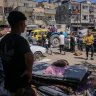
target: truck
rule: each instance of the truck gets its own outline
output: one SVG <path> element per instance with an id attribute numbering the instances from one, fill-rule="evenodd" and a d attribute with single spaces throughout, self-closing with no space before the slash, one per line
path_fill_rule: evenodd
<path id="1" fill-rule="evenodd" d="M 60 32 L 48 32 L 47 34 L 47 38 L 49 38 L 50 42 L 51 43 L 53 47 L 58 47 L 59 45 L 59 38 Z M 67 33 L 65 31 L 64 34 L 65 38 L 67 35 Z"/>

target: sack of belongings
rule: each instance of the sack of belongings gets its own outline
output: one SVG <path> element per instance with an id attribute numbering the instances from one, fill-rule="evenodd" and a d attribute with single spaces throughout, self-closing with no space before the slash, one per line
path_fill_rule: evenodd
<path id="1" fill-rule="evenodd" d="M 78 56 L 82 55 L 82 52 L 80 50 L 76 50 L 74 54 L 74 55 Z"/>

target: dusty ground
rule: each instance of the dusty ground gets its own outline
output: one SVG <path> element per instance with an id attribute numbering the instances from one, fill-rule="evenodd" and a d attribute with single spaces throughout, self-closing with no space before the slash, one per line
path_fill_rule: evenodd
<path id="1" fill-rule="evenodd" d="M 46 58 L 45 56 L 44 59 L 39 62 L 48 62 L 50 64 L 55 61 L 61 59 L 66 59 L 69 63 L 70 65 L 77 64 L 82 64 L 82 62 L 87 62 L 92 64 L 96 64 L 96 52 L 94 55 L 94 60 L 90 60 L 90 54 L 89 52 L 89 56 L 88 60 L 85 60 L 86 57 L 85 52 L 84 53 L 83 51 L 81 56 L 77 56 L 73 55 L 75 53 L 67 52 L 66 52 L 65 56 L 62 52 L 62 54 L 60 54 L 58 49 L 56 48 L 53 49 L 53 54 L 52 55 L 48 54 L 45 54 Z M 49 51 L 49 53 L 50 53 L 50 52 Z"/>

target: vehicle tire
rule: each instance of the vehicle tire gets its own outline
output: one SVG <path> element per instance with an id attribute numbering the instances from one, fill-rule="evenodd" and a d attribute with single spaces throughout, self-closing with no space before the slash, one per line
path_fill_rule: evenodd
<path id="1" fill-rule="evenodd" d="M 42 56 L 42 52 L 38 51 L 34 53 L 34 60 L 36 61 L 40 60 Z"/>
<path id="2" fill-rule="evenodd" d="M 55 34 L 50 37 L 50 41 L 53 47 L 58 47 L 59 45 L 59 35 L 57 34 Z"/>

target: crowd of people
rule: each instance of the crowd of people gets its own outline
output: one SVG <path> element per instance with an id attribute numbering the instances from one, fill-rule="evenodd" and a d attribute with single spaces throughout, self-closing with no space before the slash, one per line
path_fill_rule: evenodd
<path id="1" fill-rule="evenodd" d="M 70 47 L 69 48 L 71 52 L 74 52 L 78 50 L 83 51 L 85 48 L 86 54 L 86 60 L 88 60 L 89 55 L 89 51 L 91 51 L 91 58 L 89 59 L 94 60 L 93 56 L 94 54 L 94 48 L 93 44 L 96 43 L 94 41 L 94 37 L 91 32 L 91 30 L 90 32 L 88 29 L 87 34 L 88 35 L 84 36 L 83 35 L 80 31 L 79 33 L 76 37 L 73 32 L 71 33 L 69 39 L 70 37 L 70 44 L 69 42 Z M 65 41 L 67 37 L 64 37 L 63 32 L 60 32 L 60 37 L 59 35 L 60 41 L 60 54 L 61 52 L 61 51 L 65 51 L 64 48 L 66 48 L 66 43 L 63 41 Z"/>
<path id="2" fill-rule="evenodd" d="M 76 35 L 75 36 L 74 32 L 72 32 L 68 35 L 69 34 L 65 35 L 64 36 L 64 32 L 60 32 L 59 37 L 58 35 L 59 42 L 59 46 L 60 54 L 63 54 L 61 53 L 65 54 L 67 50 L 68 51 L 73 53 L 76 52 L 78 50 L 82 51 L 81 52 L 85 50 L 86 52 L 86 59 L 87 61 L 89 56 L 88 56 L 90 49 L 91 51 L 91 58 L 89 59 L 93 60 L 94 58 L 93 59 L 94 52 L 94 48 L 93 44 L 96 43 L 94 41 L 94 37 L 91 32 L 92 31 L 88 30 L 86 36 L 85 36 L 80 32 Z M 39 42 L 39 46 L 40 45 L 46 48 L 47 52 L 50 50 L 52 54 L 52 46 L 53 48 L 51 41 L 50 43 L 50 38 L 48 37 L 45 38 L 43 34 L 42 35 L 41 42 Z M 38 44 L 37 42 L 36 44 Z"/>
<path id="3" fill-rule="evenodd" d="M 88 54 L 91 48 L 91 60 L 95 59 L 93 58 L 94 50 L 94 45 L 93 47 L 94 41 L 94 37 L 90 31 L 89 32 L 89 29 L 85 37 L 82 33 L 83 32 L 78 32 L 77 36 L 76 34 L 75 36 L 74 32 L 72 32 L 69 34 L 68 34 L 65 32 L 63 32 L 61 31 L 58 37 L 59 41 L 59 46 L 60 54 L 63 54 L 61 53 L 65 54 L 66 51 L 69 51 L 74 53 L 74 52 L 78 50 L 82 51 L 85 50 L 86 52 L 86 60 L 88 60 Z M 36 35 L 34 33 L 34 37 L 33 41 L 35 45 L 39 45 L 45 47 L 46 47 L 48 53 L 49 49 L 50 50 L 52 54 L 52 43 L 50 41 L 50 37 L 49 37 L 46 36 L 45 38 L 44 34 L 41 34 L 41 39 L 37 41 L 36 39 Z M 48 28 L 49 32 L 48 34 L 51 32 L 56 32 L 56 28 L 53 26 L 51 26 Z M 28 36 L 32 39 L 32 35 L 31 38 L 30 36 Z M 31 31 L 30 33 L 32 33 Z M 67 34 L 64 34 L 65 33 Z"/>

